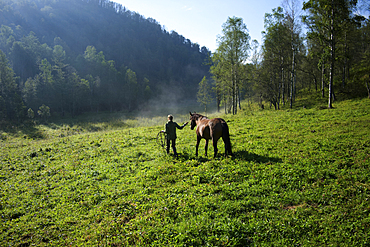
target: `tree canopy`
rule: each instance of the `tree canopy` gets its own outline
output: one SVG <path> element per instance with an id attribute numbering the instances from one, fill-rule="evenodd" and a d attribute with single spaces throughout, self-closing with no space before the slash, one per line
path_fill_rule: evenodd
<path id="1" fill-rule="evenodd" d="M 228 19 L 223 26 L 223 34 L 220 38 L 218 48 L 212 56 L 212 64 L 210 71 L 213 76 L 213 86 L 217 104 L 223 104 L 226 112 L 236 113 L 237 102 L 241 99 L 249 98 L 260 103 L 263 109 L 265 101 L 278 110 L 283 105 L 288 104 L 291 109 L 297 95 L 311 92 L 312 88 L 323 97 L 327 97 L 324 93 L 327 86 L 328 96 L 328 108 L 332 108 L 335 99 L 357 97 L 370 96 L 370 82 L 368 57 L 369 51 L 369 17 L 360 16 L 356 0 L 310 0 L 302 4 L 297 0 L 285 0 L 282 5 L 272 9 L 272 13 L 265 13 L 265 26 L 261 48 L 258 52 L 258 41 L 252 41 L 252 57 L 249 61 L 249 38 L 246 28 L 241 19 L 236 17 Z M 306 32 L 302 34 L 303 25 L 307 25 Z M 370 12 L 370 4 L 365 5 L 366 9 Z"/>
<path id="2" fill-rule="evenodd" d="M 20 121 L 29 117 L 36 117 L 40 107 L 54 116 L 73 116 L 86 112 L 111 111 L 132 111 L 150 107 L 152 100 L 161 99 L 171 88 L 171 98 L 203 101 L 208 104 L 210 96 L 215 97 L 218 109 L 223 105 L 226 113 L 237 113 L 241 100 L 247 98 L 261 103 L 268 102 L 277 109 L 286 104 L 292 107 L 297 95 L 312 90 L 324 97 L 327 88 L 329 109 L 336 98 L 341 98 L 370 96 L 369 49 L 369 17 L 359 16 L 357 0 L 308 0 L 302 4 L 297 0 L 285 0 L 282 5 L 272 8 L 272 13 L 266 13 L 262 42 L 260 48 L 257 41 L 252 41 L 252 51 L 247 26 L 240 17 L 229 17 L 223 25 L 217 50 L 212 54 L 206 47 L 202 47 L 174 31 L 169 32 L 155 20 L 143 16 L 109 0 L 0 0 L 0 87 L 0 103 L 1 121 Z M 210 84 L 213 88 L 207 97 L 201 95 Z M 365 2 L 364 6 L 370 12 L 370 5 Z M 300 32 L 306 24 L 306 33 Z M 211 78 L 206 83 L 201 78 Z"/>
<path id="3" fill-rule="evenodd" d="M 246 26 L 241 18 L 236 17 L 230 18 L 223 24 L 223 36 L 220 37 L 218 41 L 219 45 L 214 55 L 212 56 L 213 60 L 213 65 L 211 69 L 216 81 L 220 83 L 217 89 L 224 99 L 226 105 L 226 100 L 231 103 L 232 114 L 237 114 L 237 104 L 240 99 L 240 92 L 245 75 L 244 66 L 249 55 L 250 44 L 249 43 L 250 37 Z"/>
<path id="4" fill-rule="evenodd" d="M 108 111 L 125 110 L 130 111 L 144 107 L 149 100 L 164 93 L 162 89 L 170 86 L 178 89 L 175 96 L 180 100 L 191 96 L 196 101 L 197 85 L 202 78 L 208 74 L 209 66 L 203 63 L 211 52 L 205 47 L 201 47 L 174 31 L 168 32 L 154 19 L 144 17 L 127 9 L 121 5 L 108 0 L 65 0 L 61 1 L 49 0 L 0 0 L 0 49 L 8 61 L 7 65 L 14 73 L 15 90 L 27 109 L 31 108 L 35 113 L 41 105 L 49 106 L 51 115 L 74 115 L 89 111 Z M 27 116 L 26 108 L 22 115 Z"/>

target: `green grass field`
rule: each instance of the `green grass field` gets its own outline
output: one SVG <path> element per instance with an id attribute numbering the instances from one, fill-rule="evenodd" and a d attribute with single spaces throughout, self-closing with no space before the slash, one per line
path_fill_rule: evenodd
<path id="1" fill-rule="evenodd" d="M 223 158 L 223 142 L 219 141 L 219 155 L 214 160 L 212 144 L 208 148 L 209 157 L 204 157 L 204 139 L 201 143 L 199 157 L 195 157 L 196 134 L 188 127 L 178 131 L 177 148 L 180 156 L 176 159 L 167 155 L 156 143 L 156 135 L 163 127 L 167 117 L 124 121 L 115 120 L 110 123 L 88 123 L 72 125 L 61 125 L 49 124 L 0 133 L 0 246 L 216 246 L 370 246 L 370 103 L 369 99 L 336 102 L 332 111 L 315 106 L 290 110 L 258 110 L 253 106 L 245 104 L 242 111 L 236 116 L 228 115 L 222 116 L 228 122 L 235 157 Z M 181 123 L 187 120 L 185 116 L 175 116 L 175 121 Z"/>

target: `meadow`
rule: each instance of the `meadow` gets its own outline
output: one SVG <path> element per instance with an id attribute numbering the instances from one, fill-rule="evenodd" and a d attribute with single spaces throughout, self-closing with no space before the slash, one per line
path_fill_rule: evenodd
<path id="1" fill-rule="evenodd" d="M 178 131 L 177 147 L 179 154 L 178 158 L 166 154 L 157 143 L 156 137 L 166 121 L 165 117 L 146 119 L 119 120 L 76 124 L 56 124 L 51 123 L 13 130 L 0 131 L 0 246 L 254 246 L 369 246 L 370 240 L 370 99 L 357 99 L 336 102 L 331 110 L 319 106 L 302 103 L 294 109 L 274 110 L 260 110 L 256 105 L 245 103 L 238 115 L 222 115 L 229 125 L 234 156 L 224 158 L 223 142 L 219 141 L 219 155 L 213 159 L 213 148 L 209 146 L 208 157 L 204 156 L 204 140 L 200 144 L 199 157 L 195 157 L 196 134 L 188 127 Z M 180 123 L 187 121 L 188 117 L 177 115 L 174 120 Z"/>

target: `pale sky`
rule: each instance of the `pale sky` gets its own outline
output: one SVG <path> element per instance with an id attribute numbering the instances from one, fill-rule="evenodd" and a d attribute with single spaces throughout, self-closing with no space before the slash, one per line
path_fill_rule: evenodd
<path id="1" fill-rule="evenodd" d="M 229 17 L 241 17 L 248 28 L 251 40 L 256 39 L 261 46 L 262 42 L 261 40 L 262 36 L 261 33 L 264 29 L 264 19 L 265 13 L 272 13 L 272 9 L 281 6 L 282 0 L 188 0 L 184 1 L 178 0 L 112 0 L 121 4 L 127 9 L 138 13 L 146 18 L 153 18 L 169 32 L 173 30 L 179 34 L 190 40 L 194 43 L 198 43 L 200 47 L 204 46 L 213 52 L 218 48 L 217 41 L 217 36 L 222 34 L 222 24 L 226 22 Z"/>

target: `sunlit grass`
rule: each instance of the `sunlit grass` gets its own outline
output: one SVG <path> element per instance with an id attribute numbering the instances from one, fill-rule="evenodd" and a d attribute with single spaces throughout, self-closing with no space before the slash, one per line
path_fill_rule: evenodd
<path id="1" fill-rule="evenodd" d="M 234 157 L 223 158 L 223 142 L 219 142 L 220 155 L 214 159 L 212 145 L 208 149 L 209 157 L 204 157 L 204 139 L 201 143 L 199 157 L 195 157 L 196 134 L 189 127 L 178 131 L 177 145 L 179 156 L 176 160 L 156 144 L 156 136 L 166 121 L 166 115 L 151 118 L 137 117 L 125 118 L 116 116 L 108 122 L 101 118 L 95 121 L 54 123 L 32 126 L 32 131 L 20 129 L 2 132 L 0 142 L 0 215 L 0 245 L 75 246 L 183 246 L 187 245 L 198 246 L 325 246 L 329 245 L 358 246 L 368 246 L 370 223 L 370 135 L 369 131 L 370 103 L 368 99 L 337 102 L 332 110 L 311 106 L 276 111 L 267 109 L 261 110 L 257 105 L 245 103 L 237 116 L 223 115 L 230 128 Z M 176 115 L 174 120 L 180 123 L 188 121 L 188 112 L 182 115 Z"/>

